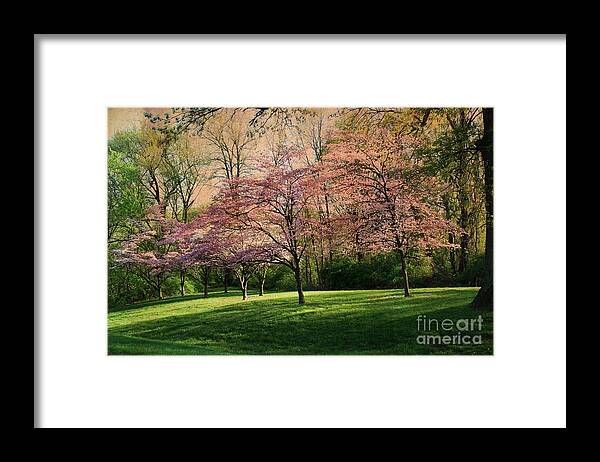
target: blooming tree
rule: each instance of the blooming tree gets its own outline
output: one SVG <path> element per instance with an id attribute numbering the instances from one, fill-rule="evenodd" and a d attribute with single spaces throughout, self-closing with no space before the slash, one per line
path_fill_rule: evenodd
<path id="1" fill-rule="evenodd" d="M 176 243 L 180 252 L 177 262 L 178 266 L 194 274 L 198 269 L 204 288 L 204 296 L 208 297 L 208 284 L 211 271 L 212 268 L 221 264 L 222 260 L 221 255 L 224 243 L 220 240 L 220 235 L 215 232 L 202 214 L 189 223 L 183 223 L 179 224 L 176 230 L 169 238 L 172 242 Z"/>
<path id="2" fill-rule="evenodd" d="M 123 265 L 128 265 L 138 270 L 138 274 L 156 290 L 158 297 L 162 298 L 162 286 L 165 278 L 170 271 L 181 267 L 181 252 L 177 243 L 171 237 L 179 225 L 173 220 L 166 219 L 162 214 L 161 203 L 149 208 L 143 222 L 134 224 L 140 230 L 130 236 L 119 249 L 114 250 L 117 263 Z"/>
<path id="3" fill-rule="evenodd" d="M 323 165 L 340 206 L 347 211 L 347 222 L 356 247 L 366 250 L 391 250 L 397 252 L 400 259 L 405 297 L 410 295 L 406 256 L 412 250 L 437 248 L 450 246 L 446 238 L 449 231 L 457 231 L 457 227 L 441 216 L 436 204 L 436 185 L 433 179 L 424 175 L 418 165 L 411 157 L 418 143 L 412 137 L 393 133 L 384 129 L 377 129 L 367 134 L 347 131 L 338 133 L 335 141 L 331 144 Z"/>
<path id="4" fill-rule="evenodd" d="M 246 229 L 236 220 L 227 214 L 220 204 L 215 204 L 187 225 L 182 225 L 175 237 L 178 242 L 185 243 L 182 247 L 186 249 L 180 259 L 188 266 L 198 265 L 204 269 L 206 276 L 209 268 L 216 266 L 226 268 L 236 276 L 240 284 L 243 301 L 248 299 L 248 283 L 251 277 L 260 269 L 274 260 L 277 250 L 264 236 L 252 229 Z M 205 277 L 205 294 L 207 282 Z"/>
<path id="5" fill-rule="evenodd" d="M 305 303 L 302 284 L 301 261 L 310 241 L 310 237 L 319 226 L 319 222 L 312 217 L 312 197 L 318 191 L 316 168 L 303 164 L 299 154 L 290 152 L 276 164 L 263 164 L 258 167 L 258 173 L 252 177 L 236 179 L 223 187 L 216 202 L 222 216 L 236 227 L 241 236 L 250 236 L 254 239 L 261 238 L 264 243 L 261 248 L 268 249 L 268 259 L 271 263 L 282 264 L 290 268 L 294 274 L 297 288 L 299 304 Z"/>
<path id="6" fill-rule="evenodd" d="M 377 127 L 369 132 L 341 131 L 331 138 L 325 155 L 316 163 L 306 162 L 305 152 L 287 147 L 279 150 L 276 160 L 256 164 L 253 175 L 226 179 L 213 199 L 212 205 L 188 224 L 165 218 L 165 205 L 158 204 L 150 208 L 140 228 L 116 253 L 118 262 L 144 270 L 148 280 L 162 298 L 162 282 L 170 272 L 179 272 L 182 296 L 186 273 L 200 268 L 206 297 L 211 267 L 225 268 L 237 277 L 245 301 L 248 297 L 249 278 L 258 277 L 262 293 L 267 270 L 270 264 L 281 264 L 290 268 L 294 274 L 300 304 L 304 303 L 302 274 L 303 258 L 310 247 L 316 256 L 315 241 L 327 240 L 330 251 L 333 237 L 345 252 L 353 251 L 359 260 L 366 251 L 394 251 L 400 257 L 405 297 L 410 295 L 407 261 L 408 256 L 418 251 L 453 246 L 447 240 L 448 233 L 460 233 L 460 229 L 442 216 L 439 205 L 439 186 L 432 177 L 426 175 L 413 154 L 418 145 L 414 138 Z"/>
<path id="7" fill-rule="evenodd" d="M 260 295 L 262 295 L 262 284 L 264 284 L 265 269 L 276 257 L 277 253 L 277 249 L 261 235 L 252 230 L 246 230 L 240 229 L 232 231 L 226 231 L 225 235 L 228 245 L 223 248 L 223 262 L 224 266 L 231 269 L 238 279 L 242 292 L 242 296 L 243 300 L 247 300 L 248 296 L 247 286 L 249 281 L 252 276 L 257 275 L 261 278 L 261 291 Z"/>

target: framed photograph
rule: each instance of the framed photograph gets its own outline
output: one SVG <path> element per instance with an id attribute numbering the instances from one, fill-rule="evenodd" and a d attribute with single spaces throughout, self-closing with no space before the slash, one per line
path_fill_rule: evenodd
<path id="1" fill-rule="evenodd" d="M 101 36 L 35 35 L 34 39 L 35 187 L 34 427 L 141 427 L 204 428 L 339 427 L 410 428 L 566 427 L 566 36 L 414 36 Z M 465 411 L 465 403 L 478 403 L 478 410 Z"/>

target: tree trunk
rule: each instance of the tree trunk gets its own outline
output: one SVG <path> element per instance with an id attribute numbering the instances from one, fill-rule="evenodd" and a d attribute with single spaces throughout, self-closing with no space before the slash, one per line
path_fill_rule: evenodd
<path id="1" fill-rule="evenodd" d="M 460 236 L 460 252 L 458 270 L 459 273 L 462 273 L 466 270 L 468 258 L 468 243 L 470 237 L 466 231 L 468 226 L 468 212 L 465 206 L 461 204 L 460 221 L 460 225 L 463 229 L 465 233 Z"/>
<path id="2" fill-rule="evenodd" d="M 324 272 L 325 264 L 324 246 L 324 242 L 322 238 L 320 238 L 320 264 L 322 274 L 323 272 Z M 323 285 L 325 282 L 323 278 L 323 273 L 321 277 L 321 281 Z"/>
<path id="3" fill-rule="evenodd" d="M 404 294 L 405 298 L 410 296 L 410 292 L 408 275 L 406 267 L 406 264 L 404 252 L 402 249 L 399 249 L 399 253 L 401 264 L 401 268 L 403 279 L 403 284 Z"/>
<path id="4" fill-rule="evenodd" d="M 322 280 L 322 270 L 319 265 L 319 261 L 318 256 L 315 252 L 314 258 L 314 262 L 317 279 L 317 284 L 320 289 L 323 285 Z"/>
<path id="5" fill-rule="evenodd" d="M 185 279 L 186 275 L 185 276 L 185 271 L 181 270 L 180 273 L 180 282 L 181 292 L 181 296 L 184 296 L 185 294 L 185 289 L 184 287 L 185 283 Z"/>
<path id="6" fill-rule="evenodd" d="M 456 263 L 456 254 L 455 249 L 451 247 L 449 251 L 449 257 L 452 274 L 454 276 L 455 276 L 457 272 Z M 454 235 L 453 233 L 449 233 L 449 242 L 452 246 L 453 245 L 455 240 Z"/>
<path id="7" fill-rule="evenodd" d="M 485 248 L 484 271 L 482 285 L 477 295 L 472 303 L 472 308 L 493 310 L 493 108 L 483 108 L 483 135 L 480 141 L 479 146 L 482 157 L 484 168 L 485 196 L 486 210 L 486 229 Z"/>
<path id="8" fill-rule="evenodd" d="M 455 242 L 455 235 L 451 231 L 448 235 L 448 241 L 451 246 L 449 250 L 449 258 L 452 275 L 456 276 L 457 271 L 456 262 L 456 254 L 455 250 L 453 246 Z M 443 201 L 445 213 L 445 218 L 450 221 L 452 218 L 450 199 L 447 193 L 443 197 Z"/>
<path id="9" fill-rule="evenodd" d="M 261 274 L 260 272 L 259 296 L 263 296 L 264 294 L 264 286 L 266 278 L 268 268 L 265 268 L 262 272 Z"/>
<path id="10" fill-rule="evenodd" d="M 469 238 L 467 234 L 462 234 L 460 242 L 460 255 L 458 269 L 458 273 L 462 273 L 466 270 L 468 258 L 468 244 Z"/>
<path id="11" fill-rule="evenodd" d="M 322 285 L 322 278 L 321 269 L 319 263 L 318 254 L 315 240 L 313 235 L 311 239 L 312 245 L 313 255 L 315 270 L 316 274 L 317 284 L 320 288 Z"/>
<path id="12" fill-rule="evenodd" d="M 327 233 L 328 250 L 329 256 L 329 262 L 331 263 L 333 259 L 333 250 L 331 234 L 331 229 L 329 229 Z M 328 223 L 329 225 L 330 214 L 329 205 L 329 201 L 327 193 L 326 192 L 325 196 L 326 218 L 327 216 Z"/>
<path id="13" fill-rule="evenodd" d="M 310 287 L 312 283 L 312 275 L 311 275 L 309 259 L 308 254 L 305 254 L 305 273 L 306 287 Z"/>
<path id="14" fill-rule="evenodd" d="M 228 268 L 224 268 L 223 273 L 223 279 L 224 289 L 224 293 L 228 293 L 228 277 L 229 275 Z"/>
<path id="15" fill-rule="evenodd" d="M 240 282 L 241 282 L 242 296 L 242 300 L 247 300 L 248 298 L 247 286 L 248 282 L 247 279 L 243 278 L 242 278 Z"/>
<path id="16" fill-rule="evenodd" d="M 162 281 L 160 275 L 157 275 L 157 283 L 158 295 L 159 299 L 163 299 L 162 286 Z"/>
<path id="17" fill-rule="evenodd" d="M 298 295 L 298 303 L 300 304 L 304 304 L 305 300 L 304 298 L 304 294 L 302 284 L 302 277 L 300 265 L 298 260 L 294 268 L 294 271 L 297 289 Z"/>
<path id="18" fill-rule="evenodd" d="M 363 253 L 360 249 L 360 237 L 359 232 L 356 232 L 355 235 L 356 256 L 357 262 L 362 262 L 363 257 Z"/>

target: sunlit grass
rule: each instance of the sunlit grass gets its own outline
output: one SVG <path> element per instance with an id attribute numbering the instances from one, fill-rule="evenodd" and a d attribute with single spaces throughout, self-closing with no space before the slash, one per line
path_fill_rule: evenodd
<path id="1" fill-rule="evenodd" d="M 176 355 L 215 354 L 470 354 L 492 354 L 492 314 L 484 314 L 483 345 L 418 345 L 417 316 L 422 314 L 439 319 L 455 319 L 476 318 L 480 313 L 470 308 L 469 304 L 477 292 L 478 288 L 437 288 L 432 289 L 415 289 L 411 297 L 405 298 L 399 290 L 306 291 L 306 304 L 298 305 L 296 292 L 271 293 L 260 297 L 253 293 L 248 301 L 242 301 L 239 293 L 213 294 L 207 298 L 193 296 L 147 303 L 123 308 L 108 314 L 109 354 L 172 354 Z"/>

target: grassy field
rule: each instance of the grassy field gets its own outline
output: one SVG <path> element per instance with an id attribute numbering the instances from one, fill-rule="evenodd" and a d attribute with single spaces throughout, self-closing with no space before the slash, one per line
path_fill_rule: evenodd
<path id="1" fill-rule="evenodd" d="M 488 313 L 483 314 L 483 329 L 469 332 L 457 330 L 462 324 L 454 325 L 452 330 L 417 331 L 417 319 L 437 319 L 440 323 L 445 320 L 475 319 L 481 314 L 468 306 L 478 288 L 437 288 L 432 289 L 414 289 L 412 297 L 404 298 L 399 290 L 306 291 L 306 304 L 298 305 L 296 292 L 273 293 L 260 297 L 252 293 L 248 301 L 242 301 L 239 292 L 212 294 L 207 298 L 196 296 L 181 297 L 123 307 L 108 314 L 108 353 L 112 355 L 206 355 L 229 354 L 346 355 L 493 354 L 492 315 Z M 420 334 L 438 335 L 481 335 L 482 345 L 448 344 L 419 344 L 417 339 Z"/>

